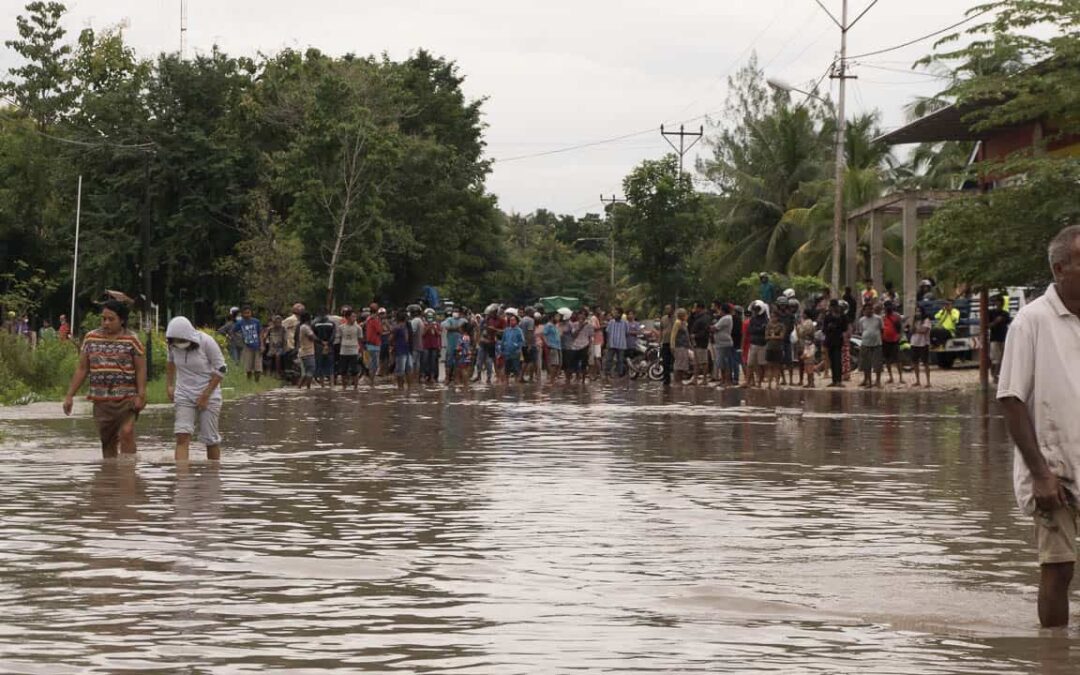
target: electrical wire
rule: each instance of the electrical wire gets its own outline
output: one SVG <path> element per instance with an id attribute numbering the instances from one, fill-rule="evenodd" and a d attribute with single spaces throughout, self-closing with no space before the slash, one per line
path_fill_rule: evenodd
<path id="1" fill-rule="evenodd" d="M 137 144 L 116 143 L 109 141 L 86 141 L 67 138 L 47 133 L 33 127 L 33 133 L 53 141 L 80 147 L 93 148 L 107 148 L 141 150 L 149 150 L 157 145 L 152 142 Z M 26 112 L 17 102 L 5 96 L 2 100 L 25 114 Z M 17 124 L 18 120 L 0 111 L 0 120 Z"/>
<path id="2" fill-rule="evenodd" d="M 951 25 L 933 32 L 900 44 L 859 54 L 848 56 L 848 60 L 861 58 L 895 51 L 942 34 L 959 27 L 973 20 L 990 12 L 994 8 L 987 8 L 962 20 Z"/>
<path id="3" fill-rule="evenodd" d="M 853 63 L 861 68 L 866 68 L 903 74 L 907 75 L 935 79 L 950 80 L 952 76 L 942 75 L 925 72 L 914 71 L 875 65 L 868 63 L 860 63 Z"/>

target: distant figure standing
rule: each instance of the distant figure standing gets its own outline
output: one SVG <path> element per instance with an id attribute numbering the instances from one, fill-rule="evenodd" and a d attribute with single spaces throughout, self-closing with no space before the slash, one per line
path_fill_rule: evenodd
<path id="1" fill-rule="evenodd" d="M 1014 464 L 1014 489 L 1019 506 L 1034 519 L 1041 576 L 1037 611 L 1043 627 L 1067 626 L 1069 618 L 1068 595 L 1077 556 L 1077 511 L 1080 471 L 1080 417 L 1076 411 L 1080 390 L 1080 224 L 1064 228 L 1049 244 L 1048 255 L 1055 283 L 1039 298 L 1020 310 L 1007 335 L 997 392 L 1010 434 L 1016 445 Z"/>
<path id="2" fill-rule="evenodd" d="M 63 405 L 65 415 L 71 415 L 74 396 L 88 376 L 91 383 L 87 399 L 93 402 L 93 416 L 98 428 L 104 458 L 116 457 L 119 449 L 126 454 L 136 453 L 134 426 L 139 412 L 146 406 L 146 365 L 144 348 L 135 334 L 127 329 L 129 310 L 128 305 L 116 300 L 109 300 L 101 305 L 101 327 L 90 332 L 84 339 L 79 362 L 68 389 Z"/>
<path id="3" fill-rule="evenodd" d="M 1005 297 L 999 294 L 991 299 L 988 311 L 988 320 L 990 349 L 989 353 L 991 370 L 994 382 L 998 382 L 1004 347 L 1011 319 L 1009 311 L 1004 307 Z"/>
<path id="4" fill-rule="evenodd" d="M 235 321 L 234 332 L 239 334 L 242 345 L 240 363 L 249 381 L 254 376 L 255 382 L 259 380 L 263 369 L 262 358 L 262 324 L 258 319 L 253 317 L 251 306 L 246 305 L 242 308 L 240 318 Z"/>
<path id="5" fill-rule="evenodd" d="M 198 428 L 199 440 L 206 445 L 207 460 L 220 460 L 220 437 L 218 423 L 222 402 L 222 394 L 219 386 L 227 371 L 225 359 L 216 341 L 210 336 L 195 329 L 187 318 L 178 316 L 171 319 L 165 332 L 168 345 L 168 358 L 166 370 L 166 388 L 168 397 L 175 405 L 174 433 L 176 441 L 175 460 L 188 461 L 191 436 Z"/>
<path id="6" fill-rule="evenodd" d="M 767 305 L 771 305 L 776 301 L 778 293 L 775 285 L 766 273 L 761 273 L 759 276 L 759 299 Z"/>
<path id="7" fill-rule="evenodd" d="M 59 318 L 59 326 L 57 330 L 59 339 L 62 341 L 71 339 L 71 328 L 67 316 L 62 314 Z"/>
<path id="8" fill-rule="evenodd" d="M 59 339 L 57 331 L 53 328 L 49 319 L 43 319 L 41 327 L 38 332 L 39 341 L 50 341 Z"/>

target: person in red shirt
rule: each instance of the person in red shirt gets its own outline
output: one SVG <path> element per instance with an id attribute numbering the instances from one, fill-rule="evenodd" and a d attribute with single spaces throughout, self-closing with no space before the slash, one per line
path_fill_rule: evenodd
<path id="1" fill-rule="evenodd" d="M 383 325 L 379 317 L 377 303 L 372 303 L 370 307 L 371 313 L 365 323 L 364 335 L 368 360 L 367 364 L 369 383 L 374 384 L 374 379 L 379 367 L 380 354 L 382 346 Z"/>
<path id="2" fill-rule="evenodd" d="M 60 315 L 59 320 L 60 324 L 58 328 L 58 336 L 60 340 L 69 340 L 71 337 L 71 328 L 66 315 Z"/>
<path id="3" fill-rule="evenodd" d="M 903 371 L 899 362 L 899 348 L 902 336 L 902 316 L 896 312 L 892 302 L 886 301 L 884 307 L 882 336 L 883 356 L 887 372 L 889 384 L 893 382 L 892 367 L 895 364 L 900 383 L 904 384 Z"/>

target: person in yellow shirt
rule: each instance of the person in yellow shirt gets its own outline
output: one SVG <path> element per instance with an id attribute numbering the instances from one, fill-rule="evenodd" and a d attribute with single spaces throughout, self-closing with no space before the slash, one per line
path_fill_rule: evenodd
<path id="1" fill-rule="evenodd" d="M 934 319 L 936 326 L 947 331 L 951 337 L 955 337 L 956 333 L 956 329 L 960 318 L 960 314 L 959 310 L 955 309 L 952 301 L 946 301 L 944 307 L 935 314 Z"/>

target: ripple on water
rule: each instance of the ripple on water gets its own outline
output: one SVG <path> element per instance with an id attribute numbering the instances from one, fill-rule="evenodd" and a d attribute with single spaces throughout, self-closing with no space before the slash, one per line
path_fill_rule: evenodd
<path id="1" fill-rule="evenodd" d="M 582 670 L 621 673 L 755 671 L 836 673 L 1073 672 L 1080 658 L 1077 634 L 1041 635 L 1034 623 L 1034 572 L 1027 524 L 1011 505 L 1010 451 L 999 418 L 983 419 L 978 400 L 957 401 L 955 394 L 884 397 L 873 412 L 852 407 L 860 398 L 798 393 L 577 389 L 399 393 L 390 388 L 352 393 L 277 394 L 228 405 L 223 416 L 226 458 L 220 467 L 197 460 L 182 470 L 171 461 L 169 412 L 155 410 L 141 418 L 139 461 L 100 461 L 87 420 L 12 422 L 0 455 L 5 477 L 0 489 L 0 673 L 327 671 L 522 673 Z"/>

